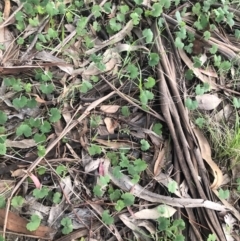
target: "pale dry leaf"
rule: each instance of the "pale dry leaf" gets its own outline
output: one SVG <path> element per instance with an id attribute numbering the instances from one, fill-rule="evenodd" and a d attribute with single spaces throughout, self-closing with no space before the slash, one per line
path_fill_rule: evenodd
<path id="1" fill-rule="evenodd" d="M 118 105 L 102 105 L 100 108 L 100 110 L 106 113 L 112 114 L 117 112 L 119 110 L 120 106 Z"/>
<path id="2" fill-rule="evenodd" d="M 85 172 L 88 173 L 89 173 L 95 170 L 99 167 L 100 161 L 99 157 L 97 160 L 91 160 L 84 168 Z"/>
<path id="3" fill-rule="evenodd" d="M 155 220 L 159 218 L 159 217 L 163 217 L 167 218 L 172 217 L 175 212 L 177 211 L 176 209 L 171 207 L 172 206 L 162 205 L 158 205 L 160 206 L 150 209 L 144 209 L 135 213 L 134 216 L 135 219 L 150 219 Z M 162 214 L 159 210 L 159 208 L 163 208 L 164 210 L 164 212 Z"/>
<path id="4" fill-rule="evenodd" d="M 209 144 L 207 140 L 199 129 L 195 128 L 193 130 L 199 144 L 200 149 L 202 157 L 207 163 L 211 168 L 214 176 L 214 180 L 211 186 L 212 189 L 216 189 L 221 186 L 223 180 L 223 176 L 222 172 L 214 161 L 212 160 L 211 155 L 211 149 Z"/>
<path id="5" fill-rule="evenodd" d="M 106 117 L 104 120 L 104 122 L 108 131 L 110 134 L 114 134 L 115 129 L 118 128 L 119 124 L 116 120 L 112 119 L 113 118 Z"/>
<path id="6" fill-rule="evenodd" d="M 29 148 L 33 147 L 37 145 L 35 141 L 32 139 L 25 139 L 18 141 L 14 141 L 7 139 L 5 142 L 5 143 L 7 147 L 11 147 L 23 149 Z"/>
<path id="7" fill-rule="evenodd" d="M 156 176 L 160 173 L 164 163 L 165 159 L 165 148 L 163 148 L 159 151 L 158 156 L 155 162 L 154 167 L 154 176 Z"/>
<path id="8" fill-rule="evenodd" d="M 65 61 L 57 57 L 52 55 L 50 52 L 42 51 L 40 52 L 38 52 L 35 56 L 35 58 L 42 60 L 47 62 L 56 63 L 56 66 L 60 68 L 62 70 L 70 75 L 73 73 L 73 66 L 69 65 L 70 64 L 65 63 Z"/>
<path id="9" fill-rule="evenodd" d="M 222 100 L 216 96 L 215 95 L 207 94 L 203 94 L 205 95 L 200 95 L 196 96 L 196 100 L 198 103 L 198 108 L 204 110 L 212 110 L 216 108 L 221 102 Z"/>
<path id="10" fill-rule="evenodd" d="M 27 172 L 23 169 L 18 169 L 14 171 L 11 171 L 11 176 L 14 177 L 23 177 L 26 173 Z"/>

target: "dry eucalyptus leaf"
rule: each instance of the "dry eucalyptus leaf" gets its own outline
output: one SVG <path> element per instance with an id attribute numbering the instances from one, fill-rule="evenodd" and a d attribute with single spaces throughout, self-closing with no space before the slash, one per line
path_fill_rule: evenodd
<path id="1" fill-rule="evenodd" d="M 7 139 L 5 142 L 5 143 L 7 147 L 22 148 L 20 149 L 30 148 L 36 146 L 36 142 L 32 139 L 24 139 L 20 141 L 14 141 Z"/>
<path id="2" fill-rule="evenodd" d="M 112 113 L 110 114 L 115 113 L 119 110 L 120 106 L 118 105 L 102 105 L 100 108 L 100 110 L 106 113 Z"/>
<path id="3" fill-rule="evenodd" d="M 111 118 L 107 117 L 104 119 L 104 123 L 106 124 L 106 127 L 108 131 L 110 134 L 114 134 L 114 130 L 119 126 L 119 123 L 115 120 Z"/>
<path id="4" fill-rule="evenodd" d="M 171 207 L 172 206 L 163 205 L 159 205 L 159 206 L 152 209 L 144 209 L 140 211 L 135 213 L 134 216 L 135 219 L 150 219 L 154 220 L 160 218 L 158 217 L 163 217 L 168 218 L 172 216 L 177 210 Z M 163 210 L 161 213 L 161 209 Z"/>
<path id="5" fill-rule="evenodd" d="M 222 100 L 221 99 L 214 95 L 208 94 L 203 94 L 205 95 L 197 96 L 196 95 L 196 99 L 198 103 L 198 108 L 201 109 L 206 110 L 210 110 L 214 109 L 220 104 Z"/>

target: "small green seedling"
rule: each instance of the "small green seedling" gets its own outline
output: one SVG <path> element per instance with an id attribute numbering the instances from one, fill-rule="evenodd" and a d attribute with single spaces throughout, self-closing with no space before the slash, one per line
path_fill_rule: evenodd
<path id="1" fill-rule="evenodd" d="M 224 190 L 221 188 L 218 193 L 220 199 L 225 199 L 229 198 L 230 194 L 229 190 Z"/>
<path id="2" fill-rule="evenodd" d="M 22 206 L 24 202 L 24 198 L 21 196 L 14 196 L 11 201 L 11 205 L 15 208 L 21 207 Z"/>
<path id="3" fill-rule="evenodd" d="M 102 220 L 106 225 L 110 225 L 114 223 L 114 218 L 110 216 L 112 215 L 109 214 L 109 210 L 104 210 L 102 214 Z"/>
<path id="4" fill-rule="evenodd" d="M 40 225 L 41 221 L 41 219 L 38 215 L 34 214 L 30 217 L 32 218 L 30 220 L 27 224 L 26 227 L 29 231 L 33 231 L 37 230 Z"/>
<path id="5" fill-rule="evenodd" d="M 62 227 L 63 225 L 62 233 L 64 234 L 68 234 L 72 232 L 73 231 L 73 227 L 72 220 L 70 218 L 66 217 L 62 219 L 61 222 Z"/>

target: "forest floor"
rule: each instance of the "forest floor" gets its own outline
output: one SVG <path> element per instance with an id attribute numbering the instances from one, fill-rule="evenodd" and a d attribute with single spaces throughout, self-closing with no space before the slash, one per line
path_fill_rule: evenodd
<path id="1" fill-rule="evenodd" d="M 116 0 L 99 2 L 95 0 L 1 0 L 0 5 L 0 206 L 0 241 L 6 240 L 105 241 L 142 241 L 181 241 L 185 240 L 228 241 L 240 240 L 240 122 L 239 118 L 240 98 L 240 3 L 235 0 L 209 0 L 201 1 L 169 0 L 154 1 L 146 0 Z"/>

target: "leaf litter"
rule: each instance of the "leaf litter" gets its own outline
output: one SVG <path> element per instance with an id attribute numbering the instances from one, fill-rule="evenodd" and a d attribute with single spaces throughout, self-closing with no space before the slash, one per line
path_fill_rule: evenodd
<path id="1" fill-rule="evenodd" d="M 13 29 L 18 19 L 13 16 L 27 10 L 22 3 L 11 3 L 5 0 L 4 9 L 4 18 L 0 24 L 0 35 L 1 111 L 0 120 L 5 129 L 0 130 L 1 171 L 0 222 L 4 237 L 13 233 L 17 235 L 27 235 L 26 241 L 35 238 L 64 241 L 73 239 L 110 240 L 160 240 L 161 234 L 159 220 L 175 223 L 179 217 L 185 221 L 186 235 L 191 234 L 193 240 L 203 240 L 213 234 L 220 240 L 233 240 L 239 232 L 236 223 L 236 218 L 239 222 L 239 192 L 237 197 L 233 196 L 233 190 L 240 187 L 233 183 L 231 197 L 225 201 L 219 195 L 220 188 L 226 188 L 227 184 L 223 182 L 223 173 L 229 172 L 213 155 L 211 149 L 211 141 L 207 139 L 209 132 L 194 126 L 194 116 L 198 113 L 189 111 L 184 101 L 189 96 L 194 96 L 199 113 L 206 116 L 217 116 L 211 120 L 221 124 L 219 115 L 229 106 L 229 93 L 237 94 L 238 90 L 229 80 L 223 83 L 223 77 L 230 78 L 223 72 L 229 69 L 229 60 L 239 64 L 239 46 L 229 41 L 219 41 L 219 31 L 214 31 L 208 39 L 202 37 L 199 31 L 195 31 L 191 9 L 186 5 L 187 15 L 180 17 L 172 7 L 166 16 L 164 12 L 159 22 L 153 17 L 158 17 L 163 6 L 147 1 L 142 1 L 142 8 L 137 8 L 136 12 L 126 16 L 128 20 L 121 24 L 125 9 L 132 7 L 132 3 L 121 8 L 114 7 L 108 11 L 108 1 L 103 1 L 82 20 L 70 21 L 71 13 L 66 14 L 67 22 L 58 22 L 62 29 L 62 40 L 51 41 L 50 48 L 37 49 L 40 40 L 47 33 L 54 33 L 51 28 L 54 24 L 49 16 L 42 17 L 36 28 L 29 23 L 25 30 Z M 174 41 L 175 31 L 185 25 L 187 31 L 197 39 L 193 44 L 202 43 L 193 49 L 200 51 L 201 57 L 197 60 L 184 48 L 178 48 L 182 43 Z M 110 18 L 102 19 L 110 29 L 101 35 L 95 26 L 99 7 L 103 14 L 108 13 Z M 235 107 L 222 119 L 226 124 L 231 116 L 230 125 L 236 125 L 238 116 L 234 116 L 239 100 L 234 100 Z M 198 95 L 191 90 L 200 82 L 207 83 L 210 87 L 207 94 Z M 222 62 L 210 61 L 207 49 L 214 46 L 218 49 Z M 15 195 L 21 195 L 25 200 L 24 205 L 16 210 L 10 204 Z M 184 68 L 190 69 L 195 80 L 190 83 L 185 80 Z M 17 39 L 22 33 L 24 42 L 31 36 L 30 45 L 18 44 Z M 146 7 L 152 10 L 142 19 L 136 16 Z M 240 178 L 237 173 L 238 164 L 232 170 L 234 183 Z M 79 29 L 84 32 L 79 23 L 84 23 L 88 31 L 83 35 L 79 34 Z M 239 157 L 230 156 L 228 162 L 236 163 Z M 118 30 L 113 29 L 117 27 L 115 15 L 121 26 Z M 234 63 L 230 71 L 236 76 Z M 64 1 L 67 7 L 73 1 Z M 160 123 L 155 129 L 152 123 Z M 34 232 L 36 222 L 39 225 Z M 178 22 L 182 18 L 185 22 Z M 203 69 L 203 65 L 210 65 Z M 162 24 L 165 30 L 160 29 Z M 35 195 L 41 193 L 41 197 Z"/>

